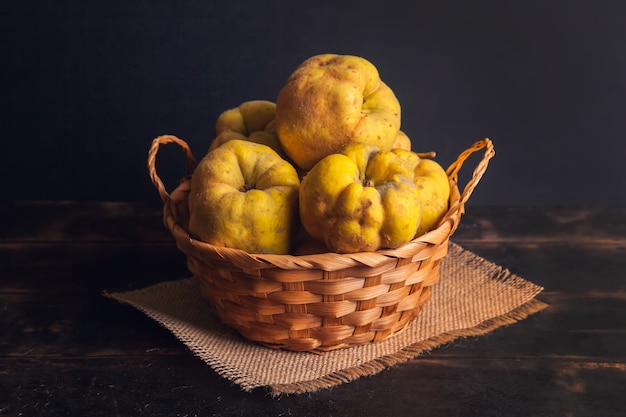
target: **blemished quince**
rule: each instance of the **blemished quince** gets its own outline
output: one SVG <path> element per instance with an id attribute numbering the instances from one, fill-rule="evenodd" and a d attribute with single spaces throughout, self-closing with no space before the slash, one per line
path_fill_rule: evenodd
<path id="1" fill-rule="evenodd" d="M 251 100 L 242 103 L 237 107 L 222 112 L 217 119 L 215 128 L 216 132 L 216 136 L 211 143 L 209 150 L 213 150 L 226 142 L 230 140 L 237 139 L 245 140 L 266 145 L 270 147 L 284 158 L 286 156 L 279 141 L 275 127 L 275 112 L 276 106 L 274 102 L 263 100 Z"/>
<path id="2" fill-rule="evenodd" d="M 445 171 L 441 165 L 433 159 L 435 152 L 425 153 L 417 153 L 408 151 L 404 149 L 398 149 L 395 153 L 409 165 L 415 174 L 415 182 L 418 188 L 418 193 L 421 206 L 421 220 L 415 235 L 420 236 L 436 227 L 447 211 L 449 207 L 450 189 L 449 179 Z"/>
<path id="3" fill-rule="evenodd" d="M 191 188 L 188 201 L 190 214 L 189 229 L 190 235 L 202 241 L 218 246 L 240 249 L 250 253 L 265 253 L 284 254 L 289 253 L 295 233 L 298 227 L 298 201 L 299 177 L 294 167 L 268 146 L 240 139 L 233 139 L 208 152 L 195 169 L 191 181 Z"/>
<path id="4" fill-rule="evenodd" d="M 443 167 L 435 161 L 431 159 L 421 158 L 420 162 L 415 169 L 416 183 L 418 187 L 422 211 L 422 216 L 419 227 L 416 232 L 416 236 L 420 236 L 436 227 L 449 208 L 450 188 L 449 179 Z"/>
<path id="5" fill-rule="evenodd" d="M 411 149 L 412 144 L 410 139 L 406 133 L 401 130 L 399 130 L 397 135 L 392 145 L 392 149 L 398 148 L 408 150 L 410 151 Z"/>
<path id="6" fill-rule="evenodd" d="M 419 159 L 416 154 L 412 165 L 409 160 L 411 152 L 401 158 L 396 154 L 401 150 L 382 151 L 372 144 L 362 143 L 350 143 L 343 148 L 340 153 L 331 154 L 320 161 L 309 171 L 302 181 L 300 188 L 299 207 L 301 221 L 304 228 L 312 237 L 323 242 L 330 251 L 342 253 L 351 253 L 398 247 L 413 239 L 420 223 L 421 213 L 414 167 Z"/>
<path id="7" fill-rule="evenodd" d="M 275 125 L 281 145 L 285 152 L 298 167 L 306 171 L 310 169 L 319 161 L 330 154 L 339 152 L 347 143 L 356 142 L 370 143 L 383 151 L 390 150 L 400 128 L 401 120 L 401 111 L 400 104 L 391 88 L 381 80 L 378 70 L 371 62 L 361 57 L 349 55 L 323 54 L 311 57 L 300 64 L 289 77 L 277 96 Z"/>

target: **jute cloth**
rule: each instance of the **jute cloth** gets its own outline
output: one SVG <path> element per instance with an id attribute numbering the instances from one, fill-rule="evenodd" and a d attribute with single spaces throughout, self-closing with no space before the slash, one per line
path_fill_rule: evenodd
<path id="1" fill-rule="evenodd" d="M 120 293 L 106 293 L 107 296 L 135 307 L 168 329 L 195 354 L 220 374 L 246 391 L 264 387 L 274 395 L 309 392 L 345 383 L 366 375 L 370 375 L 415 357 L 421 353 L 458 338 L 484 334 L 498 327 L 516 322 L 548 306 L 534 297 L 544 289 L 451 242 L 448 255 L 442 262 L 439 282 L 433 286 L 431 299 L 414 322 L 403 332 L 382 342 L 317 354 L 270 349 L 244 340 L 217 322 L 199 293 L 197 281 L 193 278 L 160 283 L 143 289 Z"/>

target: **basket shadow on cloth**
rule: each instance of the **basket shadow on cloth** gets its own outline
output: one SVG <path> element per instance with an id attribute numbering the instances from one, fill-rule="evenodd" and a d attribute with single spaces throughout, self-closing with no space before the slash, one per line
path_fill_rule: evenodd
<path id="1" fill-rule="evenodd" d="M 173 135 L 164 135 L 153 139 L 148 156 L 149 174 L 163 202 L 163 222 L 175 240 L 178 248 L 186 254 L 187 267 L 199 281 L 201 294 L 219 320 L 248 340 L 270 347 L 296 351 L 322 352 L 385 340 L 406 328 L 417 316 L 424 305 L 430 298 L 431 288 L 439 279 L 439 265 L 448 250 L 449 239 L 458 227 L 466 203 L 495 153 L 492 141 L 487 138 L 477 142 L 460 154 L 447 170 L 451 191 L 449 209 L 436 228 L 398 248 L 351 254 L 321 253 L 300 255 L 251 254 L 241 250 L 215 246 L 195 239 L 189 235 L 187 228 L 189 213 L 187 198 L 196 161 L 187 143 Z M 185 152 L 188 174 L 172 193 L 168 193 L 156 170 L 156 158 L 160 145 L 175 143 Z M 459 170 L 470 155 L 484 148 L 484 154 L 461 194 L 458 185 Z"/>

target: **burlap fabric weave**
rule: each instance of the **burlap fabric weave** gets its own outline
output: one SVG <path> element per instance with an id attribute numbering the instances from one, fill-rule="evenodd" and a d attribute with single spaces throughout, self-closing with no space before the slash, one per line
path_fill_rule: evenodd
<path id="1" fill-rule="evenodd" d="M 546 307 L 544 303 L 534 298 L 544 289 L 512 273 L 507 270 L 472 253 L 451 242 L 448 254 L 442 262 L 439 282 L 433 286 L 432 299 L 427 303 L 418 317 L 404 332 L 382 342 L 317 354 L 270 349 L 244 340 L 217 322 L 199 293 L 195 278 L 165 282 L 142 289 L 121 293 L 108 293 L 107 296 L 135 307 L 167 328 L 195 354 L 220 374 L 246 391 L 265 386 L 272 394 L 302 393 L 330 387 L 351 381 L 362 376 L 374 374 L 384 369 L 415 357 L 423 352 L 460 337 L 484 334 L 498 327 L 513 323 Z"/>

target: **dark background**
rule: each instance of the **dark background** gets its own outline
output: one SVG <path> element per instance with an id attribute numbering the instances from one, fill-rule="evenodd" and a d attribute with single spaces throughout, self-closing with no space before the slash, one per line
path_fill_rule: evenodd
<path id="1" fill-rule="evenodd" d="M 197 158 L 202 156 L 213 137 L 215 121 L 220 112 L 251 99 L 273 100 L 287 77 L 299 63 L 310 56 L 327 52 L 360 55 L 373 62 L 402 103 L 403 129 L 411 137 L 416 151 L 436 150 L 441 164 L 447 167 L 461 151 L 486 135 L 494 141 L 497 154 L 469 203 L 479 205 L 563 205 L 626 204 L 626 179 L 623 173 L 626 96 L 626 2 L 586 1 L 329 1 L 301 2 L 285 0 L 243 2 L 229 1 L 2 1 L 1 152 L 2 199 L 123 200 L 161 204 L 145 168 L 151 138 L 168 132 L 187 140 Z M 184 158 L 173 144 L 160 151 L 157 168 L 171 190 L 184 172 Z"/>

